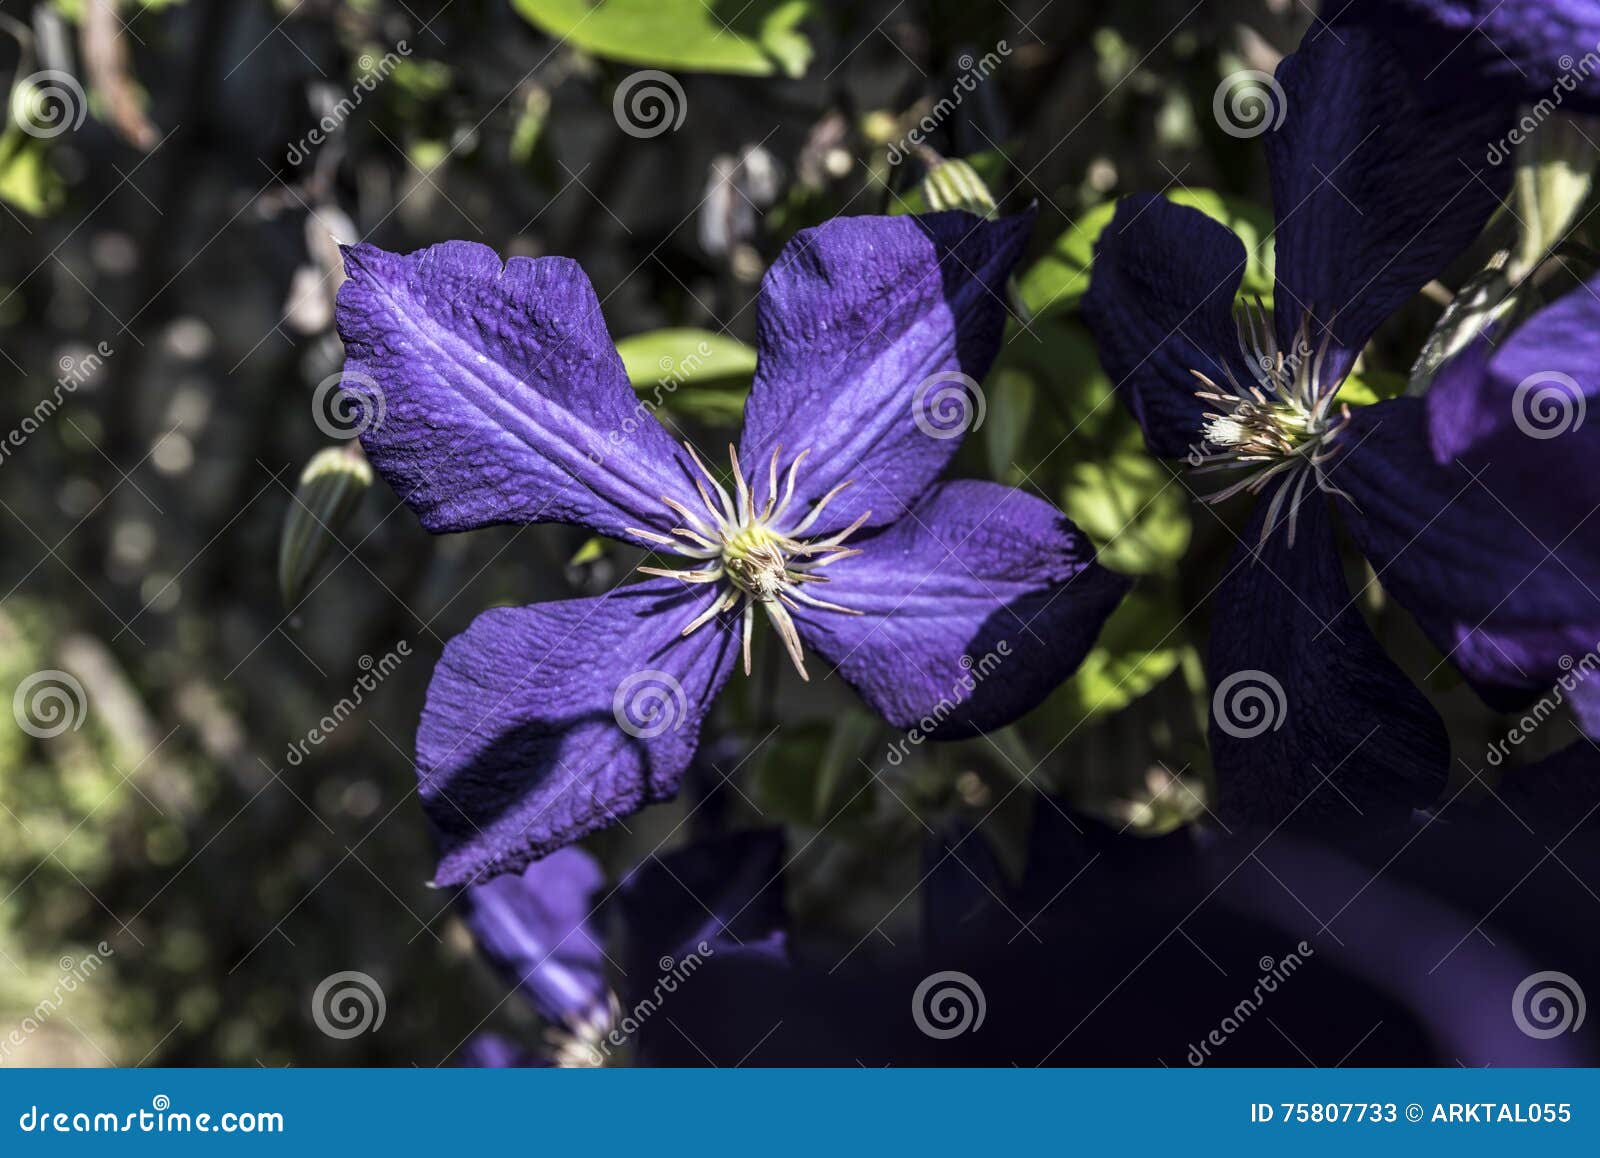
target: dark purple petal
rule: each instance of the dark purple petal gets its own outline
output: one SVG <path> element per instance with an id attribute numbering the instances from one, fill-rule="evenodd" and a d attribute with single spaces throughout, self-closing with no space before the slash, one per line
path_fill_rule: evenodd
<path id="1" fill-rule="evenodd" d="M 1215 598 L 1207 668 L 1213 695 L 1209 740 L 1218 786 L 1219 810 L 1225 823 L 1261 824 L 1335 822 L 1371 827 L 1405 821 L 1413 808 L 1431 803 L 1445 782 L 1450 750 L 1443 725 L 1431 705 L 1377 644 L 1356 606 L 1343 575 L 1326 500 L 1313 488 L 1298 510 L 1294 546 L 1282 526 L 1256 551 L 1271 491 L 1259 502 Z"/>
<path id="2" fill-rule="evenodd" d="M 1497 454 L 1521 445 L 1522 458 L 1502 457 L 1470 467 L 1462 462 L 1437 463 L 1430 451 L 1429 402 L 1403 397 L 1357 410 L 1338 440 L 1346 447 L 1331 464 L 1331 478 L 1353 501 L 1340 503 L 1346 523 L 1387 591 L 1414 616 L 1432 641 L 1494 707 L 1513 708 L 1550 687 L 1573 663 L 1600 644 L 1600 505 L 1587 471 L 1538 482 L 1540 460 L 1558 440 L 1498 439 Z"/>
<path id="3" fill-rule="evenodd" d="M 804 642 L 829 662 L 889 723 L 950 739 L 1003 726 L 1034 707 L 1081 664 L 1106 619 L 1130 587 L 1130 580 L 1096 564 L 1092 543 L 1053 506 L 1022 491 L 987 482 L 957 481 L 935 486 L 903 521 L 857 544 L 863 553 L 827 566 L 830 582 L 812 587 L 818 597 L 861 613 L 853 616 L 802 604 L 794 616 Z"/>
<path id="4" fill-rule="evenodd" d="M 447 645 L 432 678 L 416 741 L 420 796 L 443 844 L 436 882 L 453 885 L 521 869 L 531 862 L 646 805 L 672 797 L 696 747 L 703 718 L 732 668 L 739 647 L 733 628 L 719 617 L 683 639 L 681 629 L 713 603 L 718 593 L 706 586 L 686 590 L 677 580 L 655 579 L 591 598 L 489 610 Z"/>
<path id="5" fill-rule="evenodd" d="M 1282 91 L 1283 121 L 1266 139 L 1277 224 L 1275 312 L 1280 345 L 1291 350 L 1304 315 L 1314 315 L 1313 342 L 1318 345 L 1330 323 L 1333 342 L 1323 375 L 1328 381 L 1342 376 L 1380 323 L 1446 267 L 1480 232 L 1508 185 L 1508 169 L 1487 160 L 1484 152 L 1501 127 L 1502 113 L 1463 102 L 1454 87 L 1420 81 L 1403 68 L 1396 52 L 1378 35 L 1360 27 L 1314 36 L 1281 64 L 1276 75 Z"/>
<path id="6" fill-rule="evenodd" d="M 1180 458 L 1200 442 L 1201 417 L 1207 408 L 1194 394 L 1203 387 L 1193 375 L 1197 370 L 1224 386 L 1230 377 L 1243 384 L 1255 380 L 1241 353 L 1232 307 L 1247 262 L 1244 246 L 1230 230 L 1193 208 L 1177 205 L 1158 195 L 1144 194 L 1124 198 L 1096 244 L 1090 287 L 1083 301 L 1083 314 L 1095 337 L 1103 366 L 1143 429 L 1151 452 L 1164 457 Z"/>
<path id="7" fill-rule="evenodd" d="M 1479 801 L 1445 814 L 1450 817 L 1461 811 L 1492 823 L 1518 824 L 1545 842 L 1560 842 L 1579 829 L 1591 834 L 1600 832 L 1600 748 L 1587 738 L 1581 738 L 1553 754 L 1528 766 L 1506 769 L 1494 792 L 1494 799 Z M 1593 687 L 1593 672 L 1586 672 L 1584 678 Z M 1539 725 L 1535 723 L 1524 733 L 1529 736 Z M 1573 672 L 1572 680 L 1576 684 L 1579 673 Z"/>
<path id="8" fill-rule="evenodd" d="M 1590 0 L 1337 0 L 1326 8 L 1337 26 L 1362 23 L 1377 29 L 1403 49 L 1406 62 L 1414 73 L 1446 77 L 1465 100 L 1531 104 L 1547 98 L 1567 111 L 1600 111 L 1600 62 L 1592 57 L 1600 43 L 1600 3 Z"/>
<path id="9" fill-rule="evenodd" d="M 1028 240 L 1035 214 L 1031 211 L 992 222 L 959 211 L 918 216 L 839 218 L 796 234 L 764 277 L 759 304 L 758 364 L 746 411 L 740 456 L 759 476 L 779 447 L 785 466 L 801 451 L 811 451 L 799 474 L 797 510 L 845 481 L 854 481 L 815 524 L 819 533 L 842 528 L 869 510 L 871 526 L 896 521 L 948 464 L 966 429 L 981 417 L 979 384 L 997 353 L 1007 316 L 1006 280 Z"/>
<path id="10" fill-rule="evenodd" d="M 520 875 L 507 873 L 465 889 L 460 898 L 461 913 L 486 958 L 546 1019 L 572 1025 L 599 1023 L 608 1011 L 609 991 L 605 974 L 605 957 L 595 916 L 595 899 L 605 877 L 596 859 L 581 849 L 570 846 L 528 866 Z"/>
<path id="11" fill-rule="evenodd" d="M 628 939 L 627 998 L 646 997 L 657 976 L 692 957 L 746 957 L 777 962 L 787 957 L 788 915 L 784 897 L 785 840 L 780 829 L 758 829 L 702 840 L 664 856 L 652 856 L 630 873 L 618 892 Z"/>
<path id="12" fill-rule="evenodd" d="M 569 258 L 513 258 L 503 264 L 489 247 L 451 241 L 403 256 L 362 245 L 344 250 L 348 279 L 338 293 L 338 329 L 347 349 L 342 388 L 363 401 L 368 425 L 361 440 L 375 467 L 432 532 L 460 531 L 498 523 L 569 522 L 626 539 L 625 527 L 669 529 L 676 521 L 659 499 L 667 494 L 688 505 L 698 501 L 676 444 L 631 389 L 587 277 Z"/>

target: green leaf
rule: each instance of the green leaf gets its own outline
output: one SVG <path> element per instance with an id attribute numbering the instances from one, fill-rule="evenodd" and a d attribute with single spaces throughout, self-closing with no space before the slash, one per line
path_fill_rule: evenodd
<path id="1" fill-rule="evenodd" d="M 755 367 L 757 354 L 752 347 L 726 334 L 695 328 L 667 328 L 625 337 L 616 343 L 630 381 L 638 391 L 669 382 L 679 384 L 748 386 Z"/>
<path id="2" fill-rule="evenodd" d="M 984 438 L 991 475 L 997 480 L 1017 484 L 1023 472 L 1016 466 L 1033 415 L 1035 387 L 1032 377 L 1019 369 L 1003 367 L 990 376 L 986 388 L 991 401 L 983 428 Z"/>
<path id="3" fill-rule="evenodd" d="M 757 359 L 755 349 L 725 334 L 695 328 L 674 328 L 652 331 L 623 339 L 616 344 L 632 384 L 650 410 L 665 409 L 676 415 L 711 424 L 730 425 L 739 421 Z"/>
<path id="4" fill-rule="evenodd" d="M 1060 427 L 1028 416 L 1024 420 L 1033 443 L 1016 454 L 1031 483 L 1057 495 L 1064 512 L 1096 542 L 1104 564 L 1129 575 L 1169 574 L 1187 549 L 1192 534 L 1187 487 L 1147 451 L 1140 430 L 1100 368 L 1092 341 L 1082 325 L 1067 318 L 1039 318 L 1010 342 L 990 380 L 1009 394 L 1011 375 L 1029 376 L 1039 396 L 1060 415 Z M 995 422 L 1003 404 L 998 390 L 991 398 L 986 425 Z"/>
<path id="5" fill-rule="evenodd" d="M 587 539 L 568 561 L 567 566 L 572 567 L 584 566 L 597 561 L 605 556 L 607 542 L 604 538 L 596 536 Z"/>
<path id="6" fill-rule="evenodd" d="M 65 195 L 61 180 L 47 162 L 47 148 L 44 141 L 24 135 L 21 130 L 12 125 L 0 139 L 0 199 L 33 216 L 45 216 L 60 207 Z"/>
<path id="7" fill-rule="evenodd" d="M 544 32 L 594 55 L 630 64 L 688 71 L 765 75 L 780 72 L 793 78 L 803 75 L 812 55 L 811 43 L 797 28 L 812 11 L 812 0 L 752 0 L 747 4 L 712 4 L 697 0 L 512 0 L 516 11 Z"/>
<path id="8" fill-rule="evenodd" d="M 1406 375 L 1391 371 L 1373 370 L 1365 370 L 1348 376 L 1338 392 L 1337 401 L 1354 406 L 1369 405 L 1391 398 L 1397 397 L 1405 392 L 1408 380 Z"/>
<path id="9" fill-rule="evenodd" d="M 1181 627 L 1181 614 L 1175 602 L 1141 590 L 1129 595 L 1107 621 L 1096 644 L 1076 674 L 1053 695 L 1039 715 L 1067 733 L 1086 722 L 1122 709 L 1154 688 L 1181 664 L 1189 647 Z"/>
<path id="10" fill-rule="evenodd" d="M 1100 563 L 1130 576 L 1168 572 L 1186 552 L 1191 535 L 1186 489 L 1167 468 L 1139 448 L 1127 448 L 1098 459 L 1081 459 L 1070 465 L 1061 493 L 1061 506 L 1070 518 L 1096 542 Z"/>
<path id="11" fill-rule="evenodd" d="M 1086 212 L 1053 242 L 1050 251 L 1018 278 L 1019 297 L 1032 316 L 1076 309 L 1088 287 L 1094 244 L 1115 213 L 1115 202 L 1104 202 Z M 1240 292 L 1252 298 L 1259 296 L 1269 305 L 1273 288 L 1273 219 L 1270 211 L 1253 203 L 1206 190 L 1176 188 L 1165 194 L 1170 201 L 1199 210 L 1234 231 L 1245 245 L 1248 261 Z"/>

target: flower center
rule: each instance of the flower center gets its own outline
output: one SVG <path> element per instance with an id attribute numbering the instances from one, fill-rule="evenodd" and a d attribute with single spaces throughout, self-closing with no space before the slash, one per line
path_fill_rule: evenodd
<path id="1" fill-rule="evenodd" d="M 750 675 L 754 614 L 758 604 L 778 634 L 802 679 L 808 679 L 801 644 L 790 612 L 803 604 L 847 614 L 861 613 L 814 597 L 804 588 L 830 579 L 819 570 L 860 550 L 841 545 L 871 517 L 867 511 L 844 530 L 815 539 L 805 537 L 829 503 L 851 483 L 842 483 L 817 500 L 801 518 L 791 513 L 797 478 L 809 450 L 801 452 L 790 464 L 780 491 L 780 447 L 774 450 L 767 470 L 765 501 L 758 505 L 754 490 L 743 473 L 735 447 L 729 447 L 735 491 L 732 496 L 706 466 L 690 443 L 683 443 L 703 477 L 694 480 L 705 511 L 696 510 L 664 495 L 661 500 L 683 523 L 666 535 L 630 527 L 629 533 L 701 563 L 688 571 L 639 566 L 642 573 L 673 578 L 688 584 L 727 582 L 727 591 L 682 630 L 685 637 L 721 613 L 741 606 L 744 670 Z"/>
<path id="2" fill-rule="evenodd" d="M 1333 444 L 1349 415 L 1348 405 L 1333 413 L 1333 401 L 1343 380 L 1324 381 L 1322 373 L 1331 338 L 1331 320 L 1313 356 L 1310 312 L 1303 317 L 1292 351 L 1280 349 L 1271 322 L 1258 300 L 1253 309 L 1247 305 L 1238 318 L 1240 347 L 1254 380 L 1242 385 L 1229 369 L 1223 386 L 1197 370 L 1190 371 L 1206 387 L 1195 395 L 1213 408 L 1202 419 L 1203 446 L 1195 447 L 1188 460 L 1201 473 L 1223 470 L 1244 470 L 1245 477 L 1203 500 L 1218 504 L 1245 490 L 1259 494 L 1272 479 L 1285 476 L 1267 511 L 1261 536 L 1263 544 L 1280 522 L 1287 521 L 1290 547 L 1294 541 L 1298 508 L 1309 482 L 1325 492 L 1351 498 L 1331 483 L 1323 467 L 1340 449 Z"/>

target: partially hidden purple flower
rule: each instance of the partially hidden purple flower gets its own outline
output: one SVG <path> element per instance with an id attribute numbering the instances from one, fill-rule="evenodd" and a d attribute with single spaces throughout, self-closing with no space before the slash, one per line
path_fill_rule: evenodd
<path id="1" fill-rule="evenodd" d="M 1005 282 L 1027 239 L 1032 213 L 992 222 L 948 212 L 917 218 L 842 218 L 796 235 L 764 279 L 759 302 L 758 364 L 728 487 L 691 446 L 678 444 L 631 389 L 586 276 L 567 258 L 501 260 L 485 246 L 452 241 L 404 257 L 363 245 L 348 250 L 337 321 L 348 352 L 343 385 L 383 417 L 361 435 L 371 462 L 433 532 L 461 531 L 498 523 L 567 522 L 652 550 L 674 564 L 600 597 L 490 610 L 448 644 L 433 677 L 416 741 L 421 798 L 442 841 L 441 884 L 513 870 L 678 789 L 709 707 L 743 654 L 746 671 L 758 608 L 802 673 L 810 647 L 890 722 L 952 738 L 1003 725 L 1033 707 L 1079 664 L 1128 581 L 1096 565 L 1091 544 L 1052 506 L 1019 490 L 981 481 L 939 482 L 965 427 L 949 421 L 952 387 L 971 396 L 995 356 L 1005 322 Z M 1007 657 L 1004 678 L 972 679 L 973 656 L 998 649 Z"/>
<path id="2" fill-rule="evenodd" d="M 1211 499 L 1252 491 L 1260 500 L 1214 599 L 1208 669 L 1214 692 L 1210 739 L 1224 820 L 1341 819 L 1404 822 L 1411 808 L 1432 802 L 1445 780 L 1449 749 L 1439 716 L 1372 637 L 1348 588 L 1336 549 L 1330 500 L 1390 591 L 1480 692 L 1490 699 L 1523 697 L 1554 679 L 1558 656 L 1600 627 L 1600 606 L 1582 585 L 1593 574 L 1594 538 L 1553 535 L 1573 504 L 1560 500 L 1527 520 L 1525 469 L 1550 453 L 1549 441 L 1498 438 L 1494 447 L 1515 459 L 1463 462 L 1462 437 L 1482 421 L 1502 436 L 1514 421 L 1509 396 L 1525 366 L 1560 359 L 1592 391 L 1594 343 L 1563 324 L 1559 345 L 1547 329 L 1566 302 L 1517 333 L 1471 382 L 1464 366 L 1426 398 L 1403 397 L 1351 410 L 1336 395 L 1374 329 L 1476 239 L 1507 185 L 1505 168 L 1483 164 L 1482 143 L 1493 138 L 1505 113 L 1461 100 L 1458 89 L 1420 83 L 1381 38 L 1359 27 L 1309 38 L 1278 70 L 1286 116 L 1265 138 L 1277 219 L 1274 312 L 1233 312 L 1246 252 L 1236 236 L 1207 217 L 1158 197 L 1128 197 L 1099 241 L 1085 310 L 1105 364 L 1157 455 L 1180 457 L 1232 481 Z M 1463 414 L 1457 403 L 1475 390 L 1482 392 Z M 1539 484 L 1532 492 L 1542 503 L 1555 488 Z"/>
<path id="3" fill-rule="evenodd" d="M 783 893 L 784 840 L 779 830 L 763 829 L 700 840 L 674 852 L 652 856 L 626 875 L 615 891 L 624 929 L 626 970 L 618 966 L 620 997 L 611 990 L 596 897 L 604 880 L 599 866 L 586 852 L 570 846 L 532 864 L 522 874 L 504 874 L 462 892 L 463 915 L 485 957 L 549 1022 L 542 1045 L 533 1046 L 492 1030 L 476 1034 L 458 1053 L 457 1064 L 484 1069 L 554 1065 L 566 1068 L 602 1066 L 627 1055 L 642 1025 L 713 959 L 784 963 L 787 959 L 787 916 Z"/>
<path id="4" fill-rule="evenodd" d="M 463 918 L 488 960 L 548 1021 L 573 1023 L 592 1020 L 607 1003 L 604 954 L 596 924 L 596 898 L 604 880 L 602 869 L 590 854 L 579 848 L 566 848 L 528 867 L 520 874 L 504 874 L 463 890 L 458 902 Z"/>

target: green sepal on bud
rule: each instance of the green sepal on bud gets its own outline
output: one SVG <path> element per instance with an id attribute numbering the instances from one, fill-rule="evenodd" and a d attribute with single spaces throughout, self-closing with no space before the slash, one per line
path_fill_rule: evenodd
<path id="1" fill-rule="evenodd" d="M 930 158 L 926 174 L 921 183 L 921 191 L 929 209 L 933 211 L 964 210 L 989 218 L 997 217 L 997 204 L 987 185 L 967 161 L 959 159 Z"/>
<path id="2" fill-rule="evenodd" d="M 281 595 L 288 608 L 297 604 L 336 540 L 339 530 L 352 515 L 373 481 L 373 471 L 356 442 L 322 449 L 310 459 L 300 475 L 293 501 L 286 514 L 280 536 L 278 577 Z"/>

